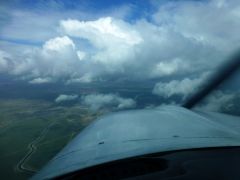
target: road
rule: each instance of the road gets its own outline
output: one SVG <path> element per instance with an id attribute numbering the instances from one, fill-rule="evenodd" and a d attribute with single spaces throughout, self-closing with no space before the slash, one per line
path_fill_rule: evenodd
<path id="1" fill-rule="evenodd" d="M 24 157 L 20 160 L 16 166 L 16 170 L 19 172 L 24 172 L 29 174 L 33 174 L 37 171 L 26 166 L 27 161 L 31 158 L 32 154 L 37 150 L 37 145 L 45 136 L 48 132 L 52 125 L 53 126 L 55 124 L 55 120 L 54 122 L 50 123 L 47 127 L 43 129 L 38 137 L 28 144 L 27 149 L 28 147 L 28 151 Z"/>

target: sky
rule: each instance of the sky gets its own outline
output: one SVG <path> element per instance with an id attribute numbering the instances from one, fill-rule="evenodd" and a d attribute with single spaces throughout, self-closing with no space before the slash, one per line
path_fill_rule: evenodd
<path id="1" fill-rule="evenodd" d="M 177 94 L 182 95 L 183 99 L 197 87 L 226 57 L 240 47 L 240 38 L 239 34 L 240 24 L 240 2 L 236 0 L 207 0 L 197 1 L 185 0 L 181 1 L 173 0 L 166 1 L 148 0 L 77 0 L 48 0 L 31 0 L 0 1 L 0 75 L 9 75 L 15 79 L 23 80 L 31 84 L 40 84 L 60 82 L 66 85 L 76 83 L 89 83 L 98 81 L 106 83 L 111 79 L 118 81 L 130 80 L 135 81 L 146 81 L 154 79 L 158 81 L 153 88 L 152 93 L 167 98 Z M 112 97 L 112 101 L 122 102 L 121 97 Z M 109 98 L 102 95 L 102 99 Z M 66 98 L 62 96 L 60 100 Z"/>

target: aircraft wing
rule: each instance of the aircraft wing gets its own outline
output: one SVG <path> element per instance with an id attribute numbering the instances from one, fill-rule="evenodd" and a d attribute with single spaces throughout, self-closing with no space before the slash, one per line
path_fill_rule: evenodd
<path id="1" fill-rule="evenodd" d="M 45 166 L 40 172 L 35 175 L 32 179 L 46 179 L 58 177 L 72 172 L 105 163 L 114 161 L 153 153 L 166 152 L 177 150 L 213 147 L 219 147 L 240 146 L 240 118 L 233 116 L 218 113 L 193 111 L 182 107 L 166 106 L 161 108 L 153 110 L 139 110 L 125 111 L 111 114 L 101 117 L 84 130 Z"/>

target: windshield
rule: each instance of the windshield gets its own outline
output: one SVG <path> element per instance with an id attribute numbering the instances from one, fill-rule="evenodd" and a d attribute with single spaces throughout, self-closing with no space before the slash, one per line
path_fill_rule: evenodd
<path id="1" fill-rule="evenodd" d="M 225 81 L 212 92 L 208 95 L 201 101 L 199 102 L 195 108 L 197 110 L 203 110 L 208 111 L 219 112 L 232 115 L 240 116 L 240 109 L 239 111 L 240 106 L 239 101 L 240 103 L 240 97 L 239 88 L 238 86 L 240 82 L 240 69 L 239 66 L 236 72 L 235 72 Z"/>
<path id="2" fill-rule="evenodd" d="M 239 1 L 212 0 L 187 1 L 125 0 L 121 1 L 113 0 L 95 0 L 91 1 L 83 0 L 74 1 L 54 0 L 46 1 L 20 0 L 0 1 L 0 161 L 0 176 L 4 179 L 25 179 L 30 177 L 40 169 L 83 129 L 100 116 L 112 112 L 137 109 L 152 109 L 167 105 L 180 105 L 192 94 L 198 90 L 199 84 L 203 83 L 212 72 L 240 47 L 240 5 Z M 240 116 L 239 107 L 239 74 L 236 73 L 230 80 L 224 83 L 197 107 L 201 110 L 216 111 Z"/>

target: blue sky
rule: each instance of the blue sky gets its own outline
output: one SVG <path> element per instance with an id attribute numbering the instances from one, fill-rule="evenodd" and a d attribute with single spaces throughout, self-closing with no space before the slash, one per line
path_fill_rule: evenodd
<path id="1" fill-rule="evenodd" d="M 37 10 L 42 9 L 61 10 L 67 10 L 82 9 L 91 11 L 96 10 L 102 10 L 110 8 L 117 7 L 125 5 L 131 5 L 135 6 L 138 10 L 145 10 L 153 8 L 154 2 L 155 1 L 141 0 L 42 0 L 38 1 L 30 0 L 16 0 L 14 1 L 6 1 L 1 3 L 4 5 L 14 7 L 14 8 L 31 9 Z M 160 1 L 163 2 L 165 1 Z"/>

